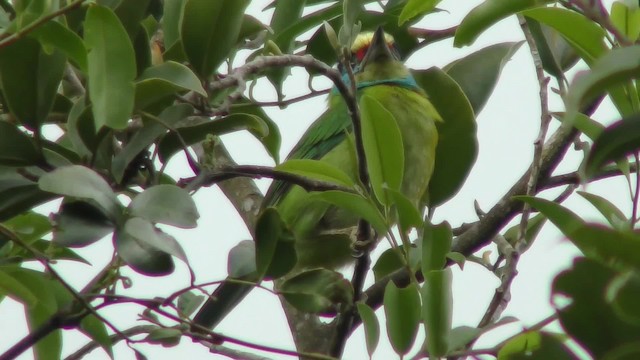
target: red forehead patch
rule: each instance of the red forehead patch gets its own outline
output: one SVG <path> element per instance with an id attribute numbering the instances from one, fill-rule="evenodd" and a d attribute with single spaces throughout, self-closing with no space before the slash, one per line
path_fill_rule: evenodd
<path id="1" fill-rule="evenodd" d="M 367 51 L 369 48 L 369 46 L 367 45 L 357 50 L 357 51 L 355 54 L 356 57 L 358 61 L 362 61 L 367 52 Z"/>

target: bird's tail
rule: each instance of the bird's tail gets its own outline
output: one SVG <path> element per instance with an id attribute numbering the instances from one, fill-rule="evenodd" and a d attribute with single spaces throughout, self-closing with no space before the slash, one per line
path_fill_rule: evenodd
<path id="1" fill-rule="evenodd" d="M 212 329 L 220 323 L 244 298 L 255 286 L 250 282 L 255 282 L 256 275 L 252 274 L 243 277 L 242 279 L 227 279 L 216 289 L 194 317 L 193 322 L 192 331 L 197 332 L 203 332 L 203 328 Z"/>

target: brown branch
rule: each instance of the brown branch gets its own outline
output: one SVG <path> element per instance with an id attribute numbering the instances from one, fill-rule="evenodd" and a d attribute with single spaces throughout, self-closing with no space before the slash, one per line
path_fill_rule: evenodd
<path id="1" fill-rule="evenodd" d="M 329 182 L 316 180 L 303 176 L 278 170 L 268 166 L 246 165 L 226 165 L 218 168 L 212 171 L 202 171 L 198 176 L 180 181 L 180 185 L 189 191 L 193 191 L 204 186 L 210 186 L 218 183 L 224 181 L 239 177 L 247 177 L 255 179 L 268 178 L 284 181 L 298 185 L 308 191 L 326 191 L 335 190 L 354 193 L 355 190 Z"/>
<path id="2" fill-rule="evenodd" d="M 110 341 L 113 345 L 119 342 L 119 341 L 126 340 L 136 335 L 145 334 L 149 333 L 154 330 L 159 328 L 154 325 L 140 325 L 122 331 L 118 334 L 114 334 L 110 336 Z M 95 341 L 91 341 L 70 355 L 65 358 L 65 360 L 80 360 L 89 353 L 98 348 L 102 346 Z"/>

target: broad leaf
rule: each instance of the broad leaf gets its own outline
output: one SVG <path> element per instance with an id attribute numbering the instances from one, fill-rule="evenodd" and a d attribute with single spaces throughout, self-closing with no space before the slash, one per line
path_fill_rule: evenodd
<path id="1" fill-rule="evenodd" d="M 425 282 L 421 290 L 423 304 L 422 305 L 422 315 L 427 336 L 427 345 L 430 356 L 437 356 L 441 357 L 445 355 L 449 348 L 449 340 L 451 328 L 453 304 L 452 293 L 452 273 L 450 267 L 443 270 L 431 270 L 425 274 Z"/>
<path id="2" fill-rule="evenodd" d="M 38 151 L 33 141 L 22 131 L 15 125 L 2 120 L 0 120 L 0 165 L 9 166 L 24 166 L 35 165 L 42 161 L 42 156 Z"/>
<path id="3" fill-rule="evenodd" d="M 85 44 L 88 49 L 88 83 L 89 96 L 93 105 L 92 110 L 97 130 L 104 126 L 117 129 L 124 129 L 131 116 L 134 100 L 134 86 L 133 81 L 136 75 L 136 63 L 132 44 L 123 25 L 111 10 L 102 6 L 97 5 L 89 7 L 84 25 L 84 36 Z"/>
<path id="4" fill-rule="evenodd" d="M 413 282 L 405 288 L 401 289 L 396 286 L 393 281 L 389 281 L 385 289 L 384 298 L 384 309 L 387 321 L 387 332 L 392 346 L 396 353 L 400 355 L 406 354 L 411 348 L 416 338 L 421 318 L 421 304 L 419 291 L 417 286 Z"/>
<path id="5" fill-rule="evenodd" d="M 326 162 L 318 160 L 306 159 L 290 159 L 278 165 L 273 169 L 275 170 L 307 177 L 311 179 L 333 183 L 347 187 L 355 187 L 355 182 L 345 172 Z"/>
<path id="6" fill-rule="evenodd" d="M 353 295 L 353 289 L 348 281 L 340 274 L 334 271 L 323 269 L 314 269 L 306 271 L 286 280 L 279 289 L 279 293 L 291 304 L 298 309 L 305 312 L 323 315 L 335 315 L 344 306 L 352 303 Z"/>
<path id="7" fill-rule="evenodd" d="M 194 201 L 187 191 L 174 185 L 157 185 L 147 189 L 133 198 L 128 208 L 132 216 L 140 217 L 153 222 L 166 224 L 184 228 L 192 228 L 197 226 L 197 221 L 199 215 Z"/>

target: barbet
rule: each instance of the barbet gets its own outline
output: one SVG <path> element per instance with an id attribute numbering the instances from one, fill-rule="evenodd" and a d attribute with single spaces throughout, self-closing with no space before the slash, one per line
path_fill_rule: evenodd
<path id="1" fill-rule="evenodd" d="M 442 119 L 400 58 L 392 37 L 379 28 L 375 33 L 367 32 L 359 34 L 352 47 L 352 60 L 358 99 L 365 95 L 375 99 L 394 116 L 401 133 L 404 149 L 404 172 L 400 191 L 417 206 L 422 207 L 426 198 L 429 181 L 433 172 L 438 138 L 436 123 Z M 352 261 L 354 234 L 359 218 L 348 211 L 314 199 L 302 187 L 275 180 L 264 198 L 263 208 L 275 207 L 286 224 L 294 235 L 297 260 L 296 269 L 317 268 L 335 269 Z M 336 91 L 332 91 L 328 100 L 328 108 L 310 127 L 289 155 L 287 159 L 311 159 L 320 160 L 340 169 L 350 176 L 356 182 L 358 178 L 357 161 L 353 148 L 353 125 L 344 100 Z M 214 293 L 194 318 L 194 323 L 212 329 L 253 287 L 249 285 L 225 281 Z M 241 280 L 257 281 L 249 276 Z"/>

